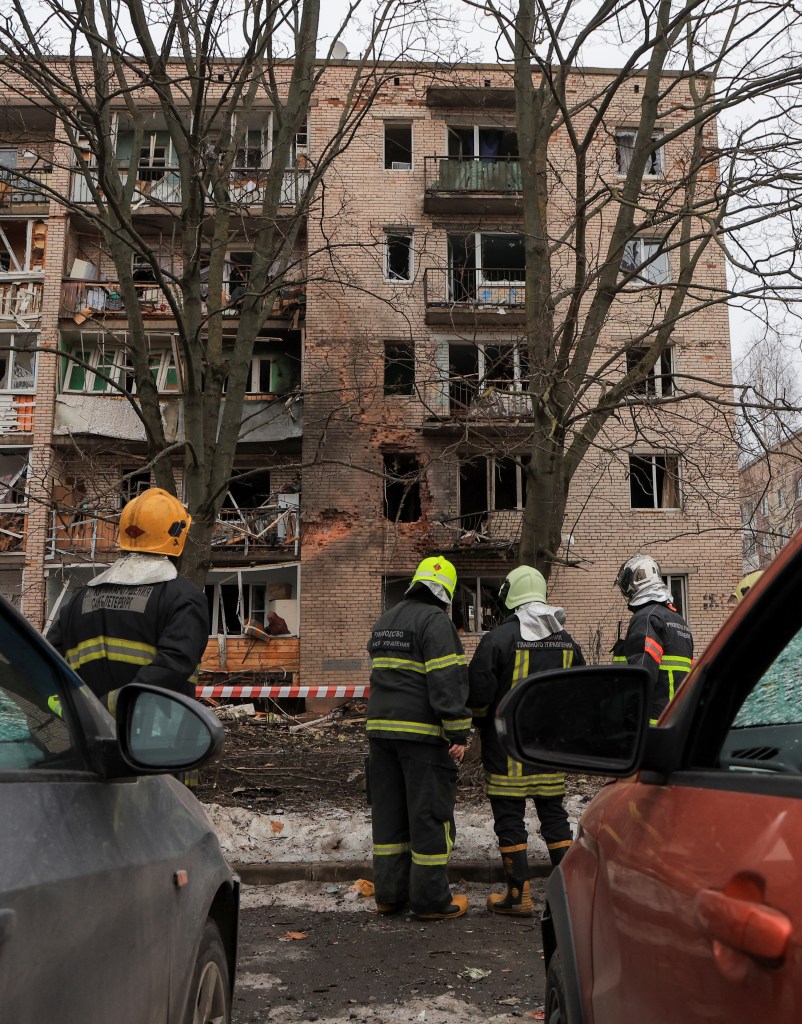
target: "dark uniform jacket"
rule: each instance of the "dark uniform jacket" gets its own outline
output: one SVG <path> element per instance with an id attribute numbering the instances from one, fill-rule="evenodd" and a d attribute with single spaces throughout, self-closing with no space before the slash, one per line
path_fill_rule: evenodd
<path id="1" fill-rule="evenodd" d="M 676 689 L 691 669 L 693 661 L 693 639 L 688 625 L 670 603 L 650 602 L 634 609 L 625 637 L 617 641 L 613 648 L 613 661 L 646 667 L 654 683 L 651 718 L 653 724 L 673 697 Z"/>
<path id="2" fill-rule="evenodd" d="M 509 758 L 498 737 L 494 723 L 496 708 L 507 692 L 529 675 L 538 672 L 584 665 L 585 661 L 581 649 L 566 630 L 562 630 L 536 642 L 522 639 L 519 618 L 513 613 L 505 621 L 482 638 L 471 661 L 469 671 L 470 687 L 468 703 L 481 735 L 482 756 L 488 796 L 559 796 L 564 790 L 564 775 L 560 773 L 542 773 L 539 769 L 523 765 Z"/>
<path id="3" fill-rule="evenodd" d="M 84 587 L 62 610 L 48 633 L 48 639 L 99 698 L 133 681 L 158 686 L 194 697 L 197 671 L 209 634 L 208 604 L 204 593 L 190 581 L 178 578 L 165 582 L 131 585 L 105 583 L 94 587 Z"/>
<path id="4" fill-rule="evenodd" d="M 466 744 L 471 721 L 466 705 L 468 689 L 467 661 L 456 629 L 438 601 L 423 594 L 417 594 L 384 613 L 374 625 L 368 647 L 372 663 L 366 728 L 369 737 L 395 738 L 433 743 Z"/>

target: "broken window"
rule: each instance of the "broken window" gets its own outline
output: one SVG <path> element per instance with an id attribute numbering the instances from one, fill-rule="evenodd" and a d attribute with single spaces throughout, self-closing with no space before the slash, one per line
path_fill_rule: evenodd
<path id="1" fill-rule="evenodd" d="M 668 254 L 663 248 L 665 241 L 658 239 L 635 238 L 625 244 L 624 253 L 621 264 L 621 269 L 624 274 L 630 275 L 635 279 L 630 283 L 657 284 L 664 284 L 670 281 L 670 266 Z"/>
<path id="2" fill-rule="evenodd" d="M 138 158 L 137 167 L 137 178 L 141 181 L 156 181 L 164 177 L 167 170 L 175 166 L 172 142 L 168 131 L 154 131 L 145 134 Z"/>
<path id="3" fill-rule="evenodd" d="M 502 127 L 484 127 L 477 125 L 466 126 L 450 125 L 447 130 L 448 142 L 448 156 L 462 158 L 479 158 L 490 161 L 496 158 L 518 157 L 518 143 L 516 131 Z"/>
<path id="4" fill-rule="evenodd" d="M 525 294 L 525 257 L 523 236 L 516 233 L 499 233 L 475 232 L 468 234 L 452 234 L 448 236 L 448 247 L 450 300 L 454 302 L 476 302 L 484 306 L 523 306 Z"/>
<path id="5" fill-rule="evenodd" d="M 681 616 L 688 622 L 688 577 L 684 574 L 667 574 L 662 576 L 662 580 L 672 595 L 673 600 L 672 602 Z"/>
<path id="6" fill-rule="evenodd" d="M 415 379 L 415 368 L 414 345 L 410 342 L 385 342 L 384 349 L 384 395 L 413 395 Z"/>
<path id="7" fill-rule="evenodd" d="M 151 487 L 151 470 L 135 466 L 125 466 L 121 468 L 120 497 L 121 507 L 140 495 Z"/>
<path id="8" fill-rule="evenodd" d="M 461 415 L 469 411 L 479 396 L 487 394 L 490 389 L 496 392 L 522 392 L 528 390 L 528 370 L 525 346 L 514 344 L 497 345 L 449 343 L 449 391 L 451 415 Z M 502 401 L 495 409 L 498 414 L 521 414 L 520 403 L 512 404 Z"/>
<path id="9" fill-rule="evenodd" d="M 412 168 L 412 124 L 401 122 L 384 122 L 384 169 L 403 170 L 408 170 Z"/>
<path id="10" fill-rule="evenodd" d="M 674 384 L 673 380 L 674 368 L 673 348 L 667 348 L 661 355 L 658 361 L 649 369 L 645 378 L 637 382 L 630 387 L 630 395 L 634 396 L 657 397 L 666 397 L 674 394 Z M 626 365 L 627 373 L 631 372 L 644 356 L 647 350 L 644 346 L 627 350 L 626 355 Z"/>
<path id="11" fill-rule="evenodd" d="M 632 455 L 629 459 L 629 474 L 631 507 L 635 509 L 675 509 L 680 507 L 680 492 L 679 461 L 676 456 L 657 454 L 649 455 Z"/>
<path id="12" fill-rule="evenodd" d="M 465 531 L 484 532 L 489 512 L 521 509 L 525 506 L 527 484 L 524 460 L 499 456 L 477 456 L 462 461 L 460 465 L 460 526 Z"/>
<path id="13" fill-rule="evenodd" d="M 383 513 L 385 518 L 394 522 L 414 522 L 420 519 L 421 514 L 420 491 L 420 467 L 416 456 L 400 453 L 384 453 L 384 498 Z"/>
<path id="14" fill-rule="evenodd" d="M 244 636 L 248 620 L 263 628 L 268 628 L 273 635 L 298 635 L 299 582 L 297 563 L 267 568 L 250 568 L 230 570 L 214 569 L 209 572 L 204 590 L 209 604 L 210 622 L 210 635 Z M 271 627 L 269 619 L 271 611 L 285 623 L 287 633 L 283 628 L 276 632 Z"/>
<path id="15" fill-rule="evenodd" d="M 385 264 L 384 275 L 388 280 L 408 282 L 412 280 L 413 274 L 412 247 L 412 236 L 408 234 L 387 233 L 385 245 Z"/>
<path id="16" fill-rule="evenodd" d="M 16 447 L 11 449 L 0 449 L 0 505 L 7 506 L 23 505 L 26 501 L 26 488 L 30 449 Z"/>
<path id="17" fill-rule="evenodd" d="M 29 219 L 10 219 L 0 222 L 0 273 L 16 275 L 39 272 L 43 272 L 46 244 L 47 226 L 44 221 Z"/>
<path id="18" fill-rule="evenodd" d="M 637 135 L 637 131 L 633 129 L 618 129 L 615 134 L 617 171 L 621 174 L 626 174 L 629 170 L 633 158 Z M 652 137 L 652 150 L 647 159 L 645 175 L 655 177 L 661 177 L 664 171 L 663 160 L 663 148 L 660 142 L 662 137 L 660 133 L 654 133 Z"/>
<path id="19" fill-rule="evenodd" d="M 496 577 L 467 578 L 460 572 L 451 608 L 452 621 L 460 633 L 481 633 L 493 629 L 503 621 L 509 613 L 497 597 L 504 578 Z"/>
<path id="20" fill-rule="evenodd" d="M 258 508 L 269 501 L 271 494 L 271 474 L 269 470 L 261 470 L 249 471 L 241 468 L 234 471 L 234 475 L 229 482 L 229 488 L 223 503 L 223 508 L 240 509 L 253 509 Z"/>
<path id="21" fill-rule="evenodd" d="M 38 335 L 34 332 L 0 332 L 0 390 L 27 391 L 35 391 L 36 377 L 36 351 L 30 351 L 38 345 Z"/>

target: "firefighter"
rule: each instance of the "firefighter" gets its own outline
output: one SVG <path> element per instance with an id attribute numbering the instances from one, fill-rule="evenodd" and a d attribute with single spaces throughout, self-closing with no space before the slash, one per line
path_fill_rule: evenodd
<path id="1" fill-rule="evenodd" d="M 735 607 L 742 601 L 746 594 L 757 582 L 763 574 L 764 570 L 758 570 L 743 577 L 733 590 L 729 597 L 728 602 L 731 610 Z"/>
<path id="2" fill-rule="evenodd" d="M 368 647 L 372 662 L 366 727 L 369 740 L 368 772 L 372 818 L 374 881 L 377 912 L 385 914 L 403 910 L 409 901 L 416 917 L 424 920 L 457 918 L 467 912 L 468 898 L 450 893 L 446 867 L 455 840 L 454 811 L 458 765 L 464 756 L 471 722 L 466 703 L 468 690 L 467 661 L 457 632 L 447 613 L 457 581 L 456 568 L 443 557 L 425 558 L 419 565 L 401 602 L 381 616 L 374 625 Z"/>
<path id="3" fill-rule="evenodd" d="M 658 564 L 650 555 L 635 554 L 620 567 L 615 582 L 624 596 L 632 614 L 625 637 L 617 641 L 613 648 L 613 661 L 642 666 L 648 669 L 654 684 L 650 723 L 655 724 L 665 706 L 673 699 L 676 690 L 691 669 L 693 661 L 693 638 L 687 623 L 674 606 L 672 595 L 663 581 Z"/>
<path id="4" fill-rule="evenodd" d="M 113 711 L 115 691 L 132 682 L 155 685 L 194 697 L 197 671 L 209 634 L 208 604 L 202 589 L 179 577 L 172 559 L 181 555 L 192 518 L 178 499 L 159 488 L 150 488 L 125 505 L 120 518 L 118 543 L 123 555 L 76 594 L 61 610 L 47 637 L 98 698 Z"/>
<path id="5" fill-rule="evenodd" d="M 532 673 L 586 664 L 581 649 L 564 628 L 564 609 L 547 604 L 547 585 L 541 572 L 524 564 L 510 571 L 499 592 L 499 598 L 512 613 L 500 625 L 482 637 L 469 667 L 469 705 L 481 733 L 481 750 L 487 794 L 489 798 L 506 881 L 506 892 L 489 894 L 486 907 L 494 913 L 531 917 L 533 911 L 527 853 L 528 834 L 525 824 L 526 799 L 532 797 L 553 867 L 560 863 L 573 839 L 563 800 L 566 779 L 563 773 L 543 773 L 510 759 L 502 747 L 495 729 L 495 710 L 506 693 Z"/>

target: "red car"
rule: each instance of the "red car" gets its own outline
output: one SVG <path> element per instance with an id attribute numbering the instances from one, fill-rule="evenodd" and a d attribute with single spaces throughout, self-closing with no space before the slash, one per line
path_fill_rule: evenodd
<path id="1" fill-rule="evenodd" d="M 599 666 L 535 675 L 514 689 L 499 709 L 498 725 L 513 757 L 540 765 L 613 777 L 582 814 L 576 842 L 549 880 L 541 933 L 547 967 L 546 1020 L 550 1024 L 681 1024 L 743 1020 L 791 1023 L 802 1020 L 802 531 L 736 609 L 701 658 L 656 727 L 648 726 L 650 682 L 643 668 Z"/>

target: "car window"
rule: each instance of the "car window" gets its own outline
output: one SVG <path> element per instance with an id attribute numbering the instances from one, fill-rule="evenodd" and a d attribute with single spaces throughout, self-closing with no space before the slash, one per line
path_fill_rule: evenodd
<path id="1" fill-rule="evenodd" d="M 83 762 L 73 740 L 65 715 L 63 696 L 64 683 L 45 653 L 39 650 L 32 639 L 22 634 L 14 622 L 8 619 L 0 619 L 0 772 L 46 769 L 54 770 L 84 768 Z"/>
<path id="2" fill-rule="evenodd" d="M 802 679 L 802 629 L 790 640 L 756 682 L 736 714 L 724 744 L 722 755 L 723 766 L 728 768 L 802 773 L 802 688 L 799 684 Z"/>

